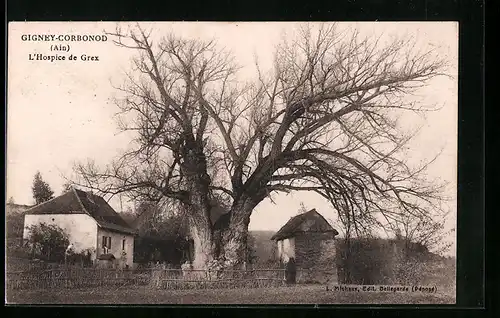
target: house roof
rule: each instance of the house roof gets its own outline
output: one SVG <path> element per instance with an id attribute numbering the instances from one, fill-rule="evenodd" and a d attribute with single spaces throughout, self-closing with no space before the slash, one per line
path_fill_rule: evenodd
<path id="1" fill-rule="evenodd" d="M 294 236 L 295 233 L 300 232 L 299 226 L 305 221 L 309 219 L 316 218 L 318 217 L 324 221 L 324 226 L 321 232 L 333 232 L 334 235 L 339 235 L 338 231 L 332 228 L 330 224 L 326 220 L 326 219 L 314 209 L 310 210 L 310 211 L 297 215 L 293 217 L 277 232 L 271 237 L 271 240 L 280 240 L 288 238 Z"/>
<path id="2" fill-rule="evenodd" d="M 92 217 L 97 223 L 101 227 L 109 230 L 127 233 L 128 234 L 134 234 L 135 232 L 121 216 L 100 196 L 73 188 L 73 189 L 57 197 L 42 203 L 26 210 L 26 214 L 78 214 L 85 213 Z"/>

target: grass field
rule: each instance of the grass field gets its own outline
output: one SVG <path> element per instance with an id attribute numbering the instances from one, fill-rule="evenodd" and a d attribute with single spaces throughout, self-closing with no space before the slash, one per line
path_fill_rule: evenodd
<path id="1" fill-rule="evenodd" d="M 415 293 L 383 293 L 341 292 L 326 291 L 325 286 L 315 285 L 309 286 L 300 286 L 276 288 L 242 289 L 211 289 L 189 290 L 154 290 L 139 288 L 111 290 L 107 289 L 59 290 L 23 291 L 7 291 L 7 304 L 455 304 L 454 295 L 448 291 L 439 291 L 435 294 Z"/>

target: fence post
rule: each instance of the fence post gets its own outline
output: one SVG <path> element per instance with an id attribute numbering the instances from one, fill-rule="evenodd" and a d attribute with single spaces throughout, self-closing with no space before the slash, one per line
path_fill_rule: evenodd
<path id="1" fill-rule="evenodd" d="M 54 278 L 54 274 L 52 270 L 50 270 L 49 275 L 49 286 L 52 288 L 54 288 L 55 284 Z"/>

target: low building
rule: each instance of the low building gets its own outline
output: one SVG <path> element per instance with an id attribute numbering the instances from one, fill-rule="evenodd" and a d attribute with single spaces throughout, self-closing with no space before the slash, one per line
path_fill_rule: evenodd
<path id="1" fill-rule="evenodd" d="M 337 230 L 333 229 L 326 219 L 314 209 L 305 213 L 297 215 L 292 218 L 270 239 L 276 241 L 279 260 L 285 266 L 291 262 L 295 264 L 297 273 L 296 282 L 334 282 L 338 281 L 337 274 L 336 257 L 335 236 L 339 234 Z"/>
<path id="2" fill-rule="evenodd" d="M 73 189 L 57 197 L 25 210 L 23 239 L 27 239 L 29 235 L 28 227 L 37 224 L 44 223 L 48 225 L 55 224 L 68 233 L 70 242 L 74 246 L 74 252 L 91 251 L 91 261 L 95 262 L 103 254 L 111 254 L 117 259 L 122 259 L 121 265 L 130 267 L 133 265 L 134 243 L 134 236 L 135 232 L 107 202 L 100 196 L 73 188 Z"/>

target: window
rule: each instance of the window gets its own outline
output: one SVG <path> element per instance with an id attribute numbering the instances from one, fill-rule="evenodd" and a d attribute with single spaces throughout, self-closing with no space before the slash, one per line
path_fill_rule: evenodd
<path id="1" fill-rule="evenodd" d="M 102 236 L 102 246 L 103 250 L 104 248 L 111 249 L 111 237 L 107 236 Z"/>
<path id="2" fill-rule="evenodd" d="M 122 241 L 122 249 L 124 252 L 125 249 L 125 245 L 126 241 L 124 238 Z"/>

